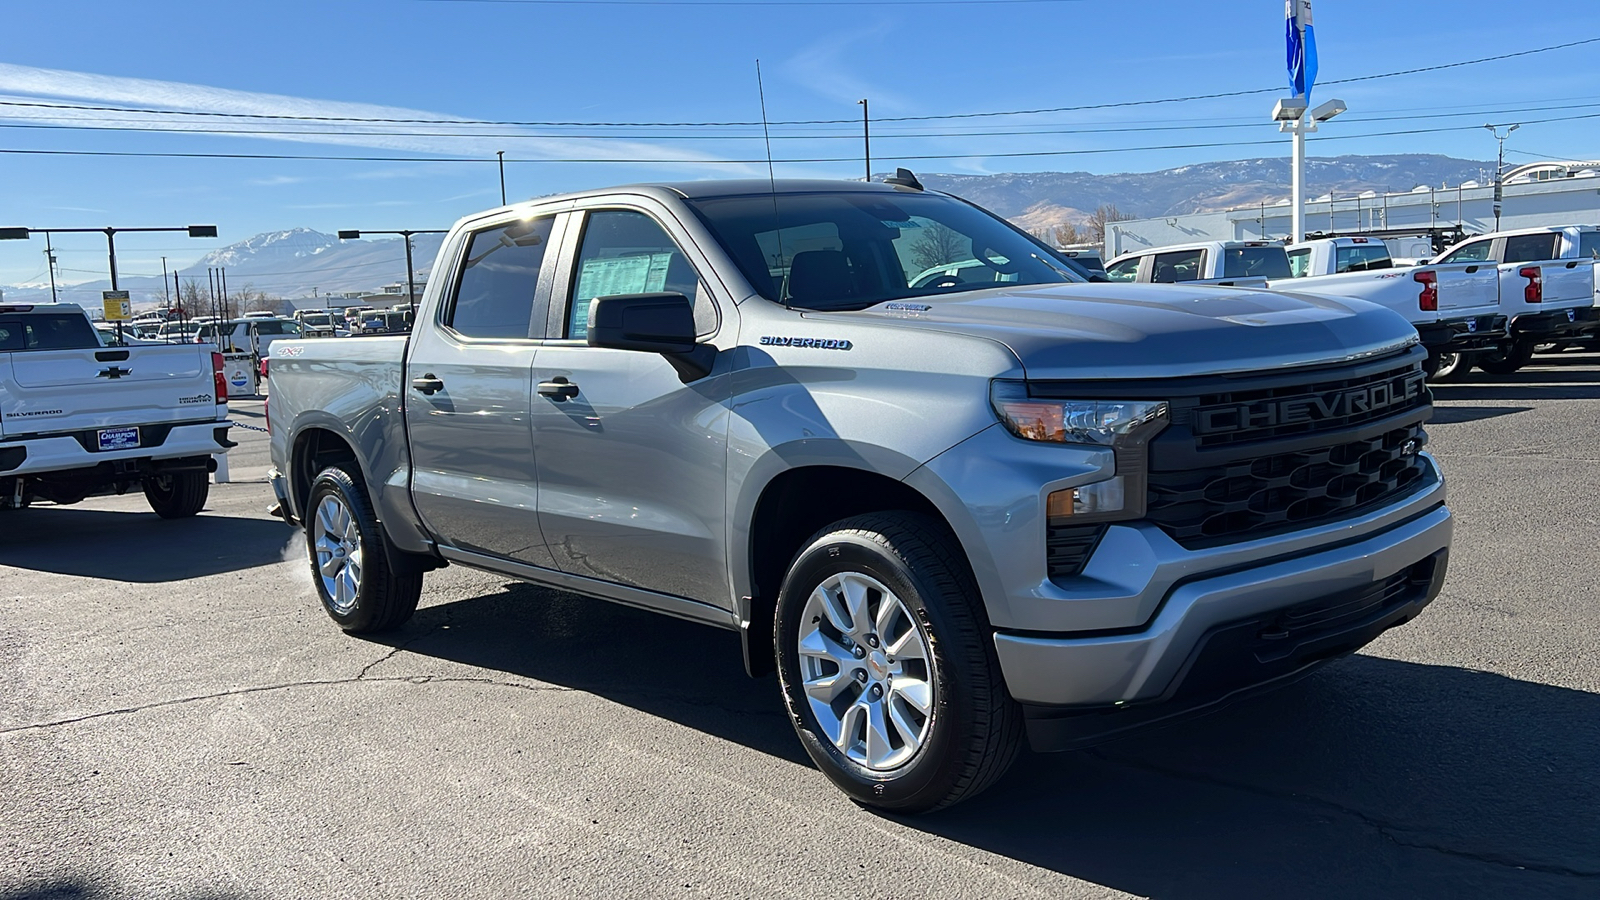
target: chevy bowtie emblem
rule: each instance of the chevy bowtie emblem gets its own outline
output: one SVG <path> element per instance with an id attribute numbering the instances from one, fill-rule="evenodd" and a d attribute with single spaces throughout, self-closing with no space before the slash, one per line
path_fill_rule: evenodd
<path id="1" fill-rule="evenodd" d="M 113 380 L 118 379 L 126 375 L 131 375 L 131 369 L 125 369 L 115 366 L 111 366 L 99 372 L 96 377 L 101 377 Z"/>

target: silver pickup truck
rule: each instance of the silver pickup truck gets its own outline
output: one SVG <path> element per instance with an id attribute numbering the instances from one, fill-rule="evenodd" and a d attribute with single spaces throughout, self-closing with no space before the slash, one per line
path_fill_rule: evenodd
<path id="1" fill-rule="evenodd" d="M 1004 773 L 1025 737 L 1038 750 L 1075 748 L 1291 679 L 1416 616 L 1441 590 L 1453 527 L 1440 470 L 1423 448 L 1431 404 L 1415 330 L 1395 313 L 1365 303 L 1254 290 L 1092 283 L 1046 246 L 972 204 L 930 191 L 905 172 L 888 184 L 740 181 L 626 187 L 539 199 L 463 219 L 447 235 L 409 336 L 274 343 L 270 370 L 272 479 L 284 520 L 304 525 L 313 580 L 328 615 L 351 633 L 396 628 L 415 611 L 425 570 L 457 563 L 741 632 L 750 674 L 776 669 L 782 697 L 804 747 L 828 777 L 859 802 L 904 812 L 936 809 L 977 793 Z"/>

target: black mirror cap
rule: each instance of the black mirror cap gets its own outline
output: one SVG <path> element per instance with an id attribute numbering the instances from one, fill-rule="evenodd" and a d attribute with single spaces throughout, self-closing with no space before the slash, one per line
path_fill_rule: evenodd
<path id="1" fill-rule="evenodd" d="M 597 297 L 592 302 L 588 326 L 587 341 L 589 346 L 671 354 L 692 353 L 696 346 L 696 331 L 691 302 L 685 295 L 675 292 L 658 292 Z"/>

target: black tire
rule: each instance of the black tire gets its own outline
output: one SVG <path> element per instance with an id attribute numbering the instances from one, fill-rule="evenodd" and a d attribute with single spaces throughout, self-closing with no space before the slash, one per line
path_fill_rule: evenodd
<path id="1" fill-rule="evenodd" d="M 978 588 L 958 545 L 941 522 L 910 512 L 885 512 L 847 518 L 829 526 L 809 540 L 790 566 L 778 599 L 774 628 L 775 652 L 782 696 L 804 748 L 825 775 L 859 804 L 896 812 L 921 813 L 945 807 L 982 792 L 1006 772 L 1023 744 L 1022 712 L 1005 688 Z M 798 644 L 808 598 L 830 575 L 861 572 L 895 593 L 916 620 L 931 651 L 932 710 L 921 746 L 907 762 L 886 771 L 871 769 L 851 759 L 825 735 L 805 692 Z"/>
<path id="2" fill-rule="evenodd" d="M 192 517 L 202 510 L 208 497 L 209 477 L 205 471 L 186 471 L 147 477 L 143 481 L 143 490 L 151 509 L 164 519 L 175 519 Z"/>
<path id="3" fill-rule="evenodd" d="M 423 576 L 421 567 L 404 565 L 404 557 L 390 548 L 363 486 L 349 473 L 338 467 L 329 467 L 318 474 L 311 486 L 304 515 L 307 549 L 313 584 L 325 611 L 345 632 L 360 634 L 381 632 L 399 627 L 412 617 L 419 601 Z M 331 499 L 348 511 L 357 541 L 357 553 L 345 554 L 356 562 L 357 574 L 356 588 L 344 602 L 335 599 L 318 564 L 317 519 L 325 500 Z M 396 571 L 391 559 L 401 560 L 403 571 Z"/>
<path id="4" fill-rule="evenodd" d="M 1491 374 L 1504 376 L 1512 374 L 1527 364 L 1532 359 L 1534 344 L 1530 341 L 1517 341 L 1507 345 L 1502 345 L 1494 350 L 1479 354 L 1474 363 L 1482 370 Z"/>
<path id="5" fill-rule="evenodd" d="M 1424 365 L 1424 369 L 1431 383 L 1453 383 L 1463 381 L 1469 376 L 1474 364 L 1474 354 L 1454 352 L 1431 351 Z"/>

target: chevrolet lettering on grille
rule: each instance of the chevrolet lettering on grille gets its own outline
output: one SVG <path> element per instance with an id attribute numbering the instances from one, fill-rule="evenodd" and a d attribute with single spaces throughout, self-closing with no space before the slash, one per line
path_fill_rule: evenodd
<path id="1" fill-rule="evenodd" d="M 1228 404 L 1199 408 L 1194 411 L 1193 430 L 1200 435 L 1220 434 L 1250 429 L 1315 422 L 1393 409 L 1397 410 L 1417 405 L 1425 390 L 1425 375 L 1418 372 L 1384 382 L 1352 389 L 1240 404 Z"/>

